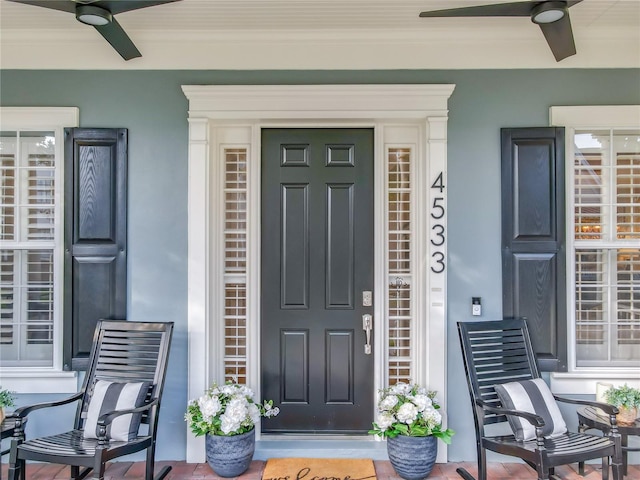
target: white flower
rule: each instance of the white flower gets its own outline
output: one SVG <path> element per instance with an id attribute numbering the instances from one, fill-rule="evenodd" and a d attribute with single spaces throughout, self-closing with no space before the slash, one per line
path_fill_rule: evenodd
<path id="1" fill-rule="evenodd" d="M 411 390 L 411 385 L 401 382 L 397 382 L 394 386 L 390 387 L 390 392 L 397 395 L 406 395 L 410 394 Z"/>
<path id="2" fill-rule="evenodd" d="M 418 410 L 418 411 L 423 412 L 427 407 L 431 407 L 432 406 L 432 402 L 430 398 L 425 394 L 419 394 L 412 398 L 411 397 L 411 401 L 417 406 Z"/>
<path id="3" fill-rule="evenodd" d="M 265 402 L 263 406 L 264 412 L 264 416 L 268 418 L 273 416 L 277 416 L 278 415 L 280 411 L 278 407 L 272 407 L 271 403 Z"/>
<path id="4" fill-rule="evenodd" d="M 239 429 L 241 425 L 241 421 L 239 421 L 228 415 L 224 414 L 220 416 L 221 422 L 221 429 L 223 433 L 227 435 Z"/>
<path id="5" fill-rule="evenodd" d="M 442 419 L 441 415 L 436 409 L 432 407 L 428 407 L 424 412 L 422 412 L 423 417 L 427 422 L 431 428 L 441 424 Z"/>
<path id="6" fill-rule="evenodd" d="M 416 419 L 418 414 L 418 410 L 416 406 L 411 403 L 405 403 L 398 409 L 397 416 L 398 420 L 409 425 L 409 424 L 413 423 Z"/>
<path id="7" fill-rule="evenodd" d="M 247 406 L 246 400 L 241 397 L 236 397 L 231 399 L 227 406 L 225 411 L 225 415 L 233 419 L 238 422 L 242 422 L 249 412 Z"/>
<path id="8" fill-rule="evenodd" d="M 200 397 L 197 401 L 198 405 L 202 413 L 203 417 L 208 418 L 214 417 L 221 409 L 221 405 L 219 399 L 216 397 L 210 397 L 207 395 Z"/>
<path id="9" fill-rule="evenodd" d="M 378 416 L 378 420 L 377 424 L 380 430 L 382 431 L 386 431 L 392 424 L 396 422 L 396 418 L 391 414 L 384 412 Z"/>
<path id="10" fill-rule="evenodd" d="M 389 395 L 381 400 L 379 404 L 380 411 L 381 410 L 391 410 L 398 403 L 398 399 L 397 396 L 393 395 Z"/>
<path id="11" fill-rule="evenodd" d="M 220 392 L 221 393 L 228 396 L 231 396 L 235 394 L 236 394 L 237 390 L 239 387 L 235 384 L 226 384 L 218 388 Z"/>

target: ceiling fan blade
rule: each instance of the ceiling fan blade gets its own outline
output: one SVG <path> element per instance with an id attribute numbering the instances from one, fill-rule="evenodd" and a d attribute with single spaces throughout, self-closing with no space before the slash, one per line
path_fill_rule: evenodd
<path id="1" fill-rule="evenodd" d="M 138 9 L 176 2 L 182 0 L 7 0 L 12 2 L 42 7 L 76 14 L 77 8 L 90 8 L 84 5 L 88 5 L 104 11 L 104 15 L 98 15 L 108 21 L 106 25 L 96 25 L 92 22 L 81 20 L 82 23 L 90 23 L 113 47 L 125 60 L 142 56 L 140 52 L 113 15 Z"/>
<path id="2" fill-rule="evenodd" d="M 94 27 L 113 47 L 122 57 L 125 61 L 130 59 L 143 56 L 133 43 L 119 23 L 118 23 L 114 17 L 109 24 Z"/>
<path id="3" fill-rule="evenodd" d="M 432 11 L 421 12 L 419 17 L 472 17 L 495 16 L 530 16 L 533 3 L 530 1 L 474 6 Z"/>
<path id="4" fill-rule="evenodd" d="M 62 11 L 70 13 L 75 13 L 76 5 L 75 1 L 69 0 L 6 0 L 11 2 L 42 7 L 55 10 Z"/>
<path id="5" fill-rule="evenodd" d="M 117 14 L 134 10 L 175 2 L 182 0 L 95 0 L 91 5 L 100 7 L 110 11 L 112 15 L 117 15 Z"/>
<path id="6" fill-rule="evenodd" d="M 569 16 L 567 12 L 563 18 L 553 23 L 539 24 L 547 42 L 552 51 L 555 58 L 558 62 L 568 57 L 576 54 L 576 49 Z"/>

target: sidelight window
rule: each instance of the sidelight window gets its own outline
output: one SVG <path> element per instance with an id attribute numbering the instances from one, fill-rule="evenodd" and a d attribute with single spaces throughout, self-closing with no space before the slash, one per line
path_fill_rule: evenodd
<path id="1" fill-rule="evenodd" d="M 411 343 L 412 316 L 411 221 L 412 188 L 411 148 L 390 148 L 387 155 L 388 171 L 387 185 L 388 195 L 387 207 L 388 215 L 388 266 L 388 371 L 389 385 L 400 381 L 408 382 L 412 380 Z"/>
<path id="2" fill-rule="evenodd" d="M 247 148 L 229 148 L 224 151 L 224 256 L 224 368 L 225 380 L 233 380 L 242 384 L 246 384 L 247 366 L 247 324 L 246 301 L 247 286 L 246 253 L 247 225 L 246 217 L 247 209 Z"/>

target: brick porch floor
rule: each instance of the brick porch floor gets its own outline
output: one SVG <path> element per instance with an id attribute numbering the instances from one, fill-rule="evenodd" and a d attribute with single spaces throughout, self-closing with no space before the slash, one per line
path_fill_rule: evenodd
<path id="1" fill-rule="evenodd" d="M 166 479 L 171 480 L 220 480 L 221 478 L 214 473 L 207 464 L 196 464 L 181 462 L 156 462 L 156 468 L 169 464 L 173 467 Z M 523 464 L 515 463 L 491 463 L 488 475 L 489 480 L 536 480 L 534 471 Z M 109 464 L 104 480 L 142 480 L 144 476 L 144 462 L 116 462 Z M 27 480 L 52 480 L 69 479 L 69 472 L 68 467 L 52 464 L 29 464 L 27 468 Z M 556 468 L 556 475 L 563 480 L 601 480 L 601 469 L 599 465 L 587 465 L 585 469 L 585 476 L 580 476 L 577 472 L 577 464 Z M 456 473 L 456 468 L 462 466 L 468 469 L 472 474 L 476 474 L 476 464 L 468 462 L 458 463 L 436 464 L 428 480 L 461 480 Z M 396 474 L 388 461 L 374 461 L 378 480 L 402 480 Z M 260 480 L 265 463 L 264 461 L 254 461 L 249 471 L 237 478 L 241 480 Z M 640 465 L 630 465 L 628 473 L 624 480 L 640 480 Z M 7 465 L 2 463 L 2 478 L 6 479 Z"/>

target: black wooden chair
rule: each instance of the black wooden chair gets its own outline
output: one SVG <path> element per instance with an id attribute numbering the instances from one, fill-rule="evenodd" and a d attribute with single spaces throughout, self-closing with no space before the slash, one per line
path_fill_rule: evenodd
<path id="1" fill-rule="evenodd" d="M 19 408 L 15 411 L 16 425 L 11 444 L 8 475 L 10 480 L 25 479 L 25 460 L 70 465 L 72 478 L 78 480 L 86 477 L 93 470 L 93 479 L 103 479 L 107 462 L 119 457 L 146 449 L 146 480 L 153 480 L 157 425 L 173 327 L 173 322 L 136 322 L 109 320 L 101 320 L 96 327 L 93 345 L 81 391 L 66 399 Z M 25 440 L 24 425 L 28 414 L 36 410 L 68 404 L 78 402 L 73 430 L 56 435 Z M 120 405 L 134 402 L 125 410 L 116 410 L 111 405 L 119 401 Z M 165 466 L 155 479 L 164 478 L 171 468 Z"/>
<path id="2" fill-rule="evenodd" d="M 545 421 L 541 415 L 504 408 L 495 386 L 504 396 L 505 386 L 512 388 L 514 384 L 508 382 L 518 382 L 540 378 L 526 322 L 520 318 L 499 321 L 459 322 L 458 327 L 468 385 L 472 404 L 476 433 L 479 480 L 487 480 L 486 450 L 520 458 L 537 471 L 538 479 L 546 480 L 553 476 L 555 466 L 599 458 L 603 459 L 603 480 L 608 478 L 609 456 L 612 460 L 613 479 L 621 480 L 621 440 L 615 424 L 616 408 L 610 405 L 589 401 L 562 398 L 547 392 L 551 402 L 555 404 L 553 400 L 570 403 L 597 406 L 609 415 L 613 426 L 608 436 L 599 436 L 582 433 L 559 433 L 551 438 L 544 433 Z M 524 417 L 523 425 L 535 427 L 534 439 L 517 440 L 515 435 L 504 432 L 487 432 L 497 427 L 492 425 L 507 421 L 509 416 L 512 422 Z M 475 479 L 466 469 L 458 468 L 457 473 L 467 480 Z M 508 396 L 504 403 L 510 404 Z M 525 382 L 528 386 L 533 382 Z M 519 382 L 515 387 L 520 388 Z"/>

